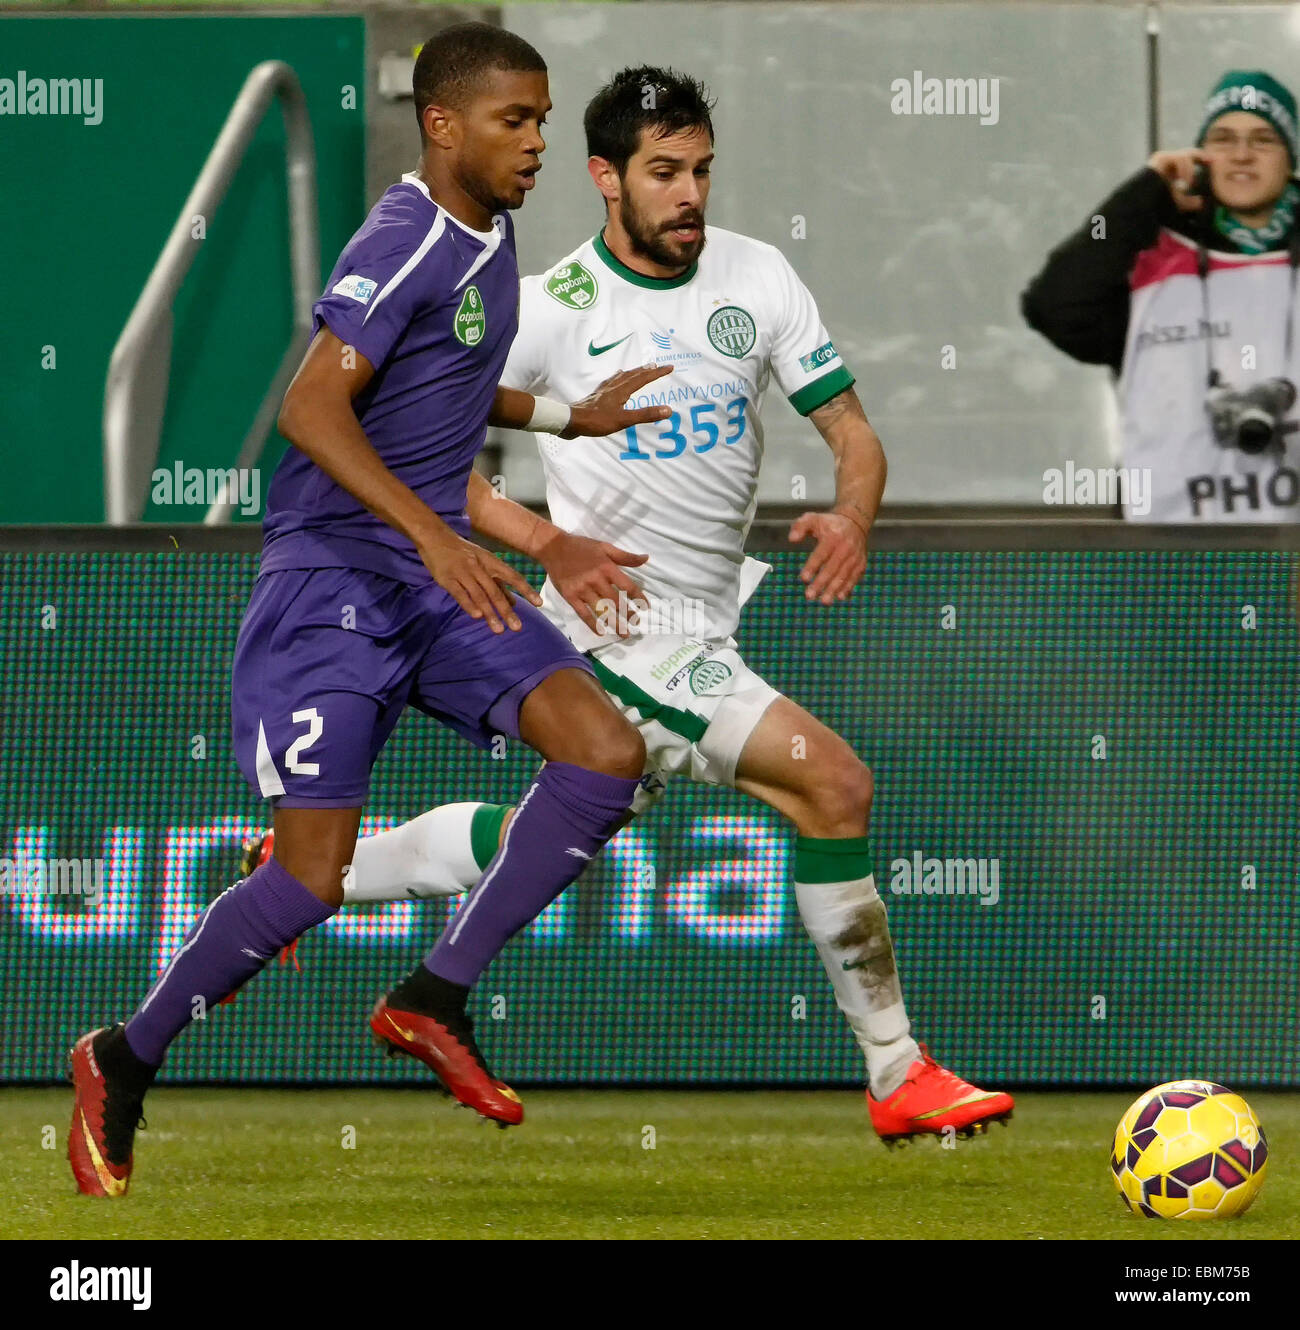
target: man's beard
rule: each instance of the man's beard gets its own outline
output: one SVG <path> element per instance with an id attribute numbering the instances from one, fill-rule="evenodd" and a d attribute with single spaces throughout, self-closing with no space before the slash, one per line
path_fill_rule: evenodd
<path id="1" fill-rule="evenodd" d="M 665 229 L 650 222 L 625 195 L 619 202 L 620 221 L 634 253 L 663 267 L 684 268 L 697 259 L 705 243 L 705 232 L 702 215 L 689 217 L 685 220 L 699 226 L 699 233 L 695 241 L 684 247 L 668 235 Z M 684 224 L 681 218 L 673 224 Z"/>

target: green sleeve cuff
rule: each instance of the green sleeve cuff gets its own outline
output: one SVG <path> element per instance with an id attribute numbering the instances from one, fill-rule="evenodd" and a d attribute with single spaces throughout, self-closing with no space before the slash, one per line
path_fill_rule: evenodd
<path id="1" fill-rule="evenodd" d="M 854 377 L 846 367 L 842 365 L 799 389 L 789 397 L 790 403 L 799 414 L 805 417 L 836 395 L 853 385 L 855 381 Z"/>

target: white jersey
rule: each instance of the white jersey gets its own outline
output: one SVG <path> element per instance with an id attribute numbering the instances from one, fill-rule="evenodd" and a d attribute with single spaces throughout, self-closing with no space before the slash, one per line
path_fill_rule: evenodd
<path id="1" fill-rule="evenodd" d="M 520 324 L 500 384 L 567 402 L 581 400 L 615 372 L 653 363 L 673 365 L 673 373 L 650 384 L 628 404 L 671 406 L 672 417 L 597 439 L 539 435 L 551 519 L 562 528 L 650 556 L 646 564 L 627 570 L 651 601 L 640 631 L 684 633 L 697 638 L 728 638 L 737 626 L 740 604 L 756 582 L 754 561 L 744 559 L 744 542 L 754 514 L 763 443 L 760 409 L 771 374 L 799 413 L 806 415 L 854 383 L 820 320 L 814 299 L 775 246 L 711 226 L 698 262 L 675 279 L 655 279 L 636 273 L 613 256 L 599 234 L 546 272 L 521 281 Z M 583 651 L 613 640 L 613 630 L 600 637 L 583 623 L 548 579 L 542 591 L 545 611 Z"/>
<path id="2" fill-rule="evenodd" d="M 1285 250 L 1253 255 L 1208 252 L 1206 277 L 1201 278 L 1196 247 L 1189 239 L 1165 228 L 1154 245 L 1140 253 L 1130 273 L 1130 317 L 1120 385 L 1124 468 L 1129 478 L 1125 507 L 1127 518 L 1160 522 L 1202 522 L 1293 523 L 1300 520 L 1300 467 L 1294 433 L 1288 430 L 1286 450 L 1251 454 L 1217 443 L 1206 405 L 1208 371 L 1215 369 L 1236 390 L 1278 376 L 1300 383 L 1300 340 L 1292 332 L 1290 359 L 1286 356 L 1288 322 L 1300 329 L 1290 263 Z M 1135 505 L 1132 479 L 1149 475 L 1142 506 Z M 1241 368 L 1243 350 L 1249 344 L 1258 355 L 1249 372 Z"/>

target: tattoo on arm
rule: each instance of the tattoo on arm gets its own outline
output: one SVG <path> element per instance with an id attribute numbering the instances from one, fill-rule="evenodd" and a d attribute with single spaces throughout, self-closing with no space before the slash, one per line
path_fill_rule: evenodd
<path id="1" fill-rule="evenodd" d="M 847 417 L 854 417 L 866 421 L 865 413 L 854 389 L 849 386 L 810 413 L 809 418 L 818 429 L 824 433 L 827 428 Z"/>
<path id="2" fill-rule="evenodd" d="M 871 427 L 855 391 L 850 386 L 837 394 L 808 416 L 832 451 L 835 460 L 836 500 L 833 511 L 849 517 L 867 533 L 875 519 L 884 485 L 884 460 L 879 441 Z"/>

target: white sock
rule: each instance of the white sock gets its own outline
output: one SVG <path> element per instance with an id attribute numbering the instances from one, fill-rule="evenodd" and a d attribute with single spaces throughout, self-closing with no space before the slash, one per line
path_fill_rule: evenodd
<path id="1" fill-rule="evenodd" d="M 865 1057 L 872 1094 L 877 1101 L 885 1099 L 902 1085 L 909 1066 L 922 1055 L 911 1037 L 885 907 L 875 887 L 866 836 L 834 840 L 801 837 L 797 841 L 795 863 L 795 893 L 801 919 L 818 952 L 844 1014 Z"/>
<path id="2" fill-rule="evenodd" d="M 359 839 L 344 884 L 344 905 L 415 898 L 420 899 L 459 894 L 476 884 L 482 871 L 475 854 L 475 840 L 472 831 L 476 811 L 495 806 L 474 802 L 441 805 L 393 829 Z"/>

